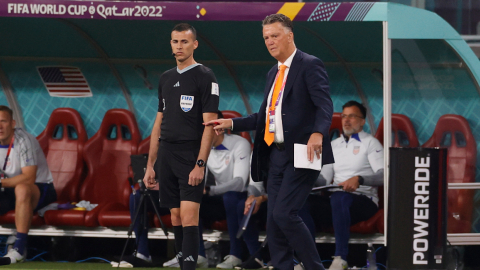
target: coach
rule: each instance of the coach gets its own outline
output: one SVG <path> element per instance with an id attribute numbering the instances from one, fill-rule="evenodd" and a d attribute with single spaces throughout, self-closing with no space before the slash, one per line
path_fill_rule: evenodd
<path id="1" fill-rule="evenodd" d="M 298 215 L 319 174 L 318 170 L 294 169 L 294 143 L 306 144 L 308 148 L 308 159 L 313 160 L 315 154 L 318 158 L 322 152 L 322 164 L 329 164 L 334 162 L 328 133 L 333 113 L 333 107 L 329 92 L 328 77 L 322 61 L 315 57 L 296 49 L 294 41 L 293 26 L 291 20 L 283 14 L 274 14 L 266 17 L 262 22 L 265 45 L 270 53 L 278 62 L 268 73 L 263 102 L 258 113 L 242 118 L 216 120 L 205 123 L 207 125 L 215 125 L 214 129 L 231 128 L 235 131 L 256 130 L 256 135 L 252 159 L 251 174 L 254 181 L 267 181 L 267 190 L 269 197 L 267 224 L 267 233 L 273 266 L 281 270 L 293 270 L 293 250 L 295 250 L 307 270 L 324 269 L 312 238 L 303 221 Z"/>

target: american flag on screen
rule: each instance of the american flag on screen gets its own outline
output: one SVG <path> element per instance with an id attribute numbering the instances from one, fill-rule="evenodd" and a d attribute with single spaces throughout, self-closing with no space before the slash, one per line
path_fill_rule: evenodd
<path id="1" fill-rule="evenodd" d="M 50 96 L 57 97 L 92 97 L 92 92 L 90 88 L 86 79 L 82 73 L 79 68 L 75 67 L 61 66 L 50 66 L 46 67 L 37 67 L 39 73 L 45 86 L 49 92 Z"/>

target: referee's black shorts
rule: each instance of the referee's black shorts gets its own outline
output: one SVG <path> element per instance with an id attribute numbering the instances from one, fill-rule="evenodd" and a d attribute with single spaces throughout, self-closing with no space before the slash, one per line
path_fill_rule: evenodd
<path id="1" fill-rule="evenodd" d="M 196 186 L 192 186 L 188 184 L 189 176 L 190 173 L 195 167 L 200 148 L 200 142 L 189 142 L 176 144 L 163 141 L 161 141 L 159 147 L 155 169 L 156 174 L 159 180 L 159 185 L 160 203 L 161 207 L 174 208 L 180 208 L 180 201 L 190 201 L 200 203 L 202 199 L 205 181 Z"/>

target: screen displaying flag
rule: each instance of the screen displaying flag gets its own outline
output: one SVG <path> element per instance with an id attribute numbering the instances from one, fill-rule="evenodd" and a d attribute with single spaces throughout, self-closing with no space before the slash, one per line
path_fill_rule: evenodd
<path id="1" fill-rule="evenodd" d="M 92 97 L 92 92 L 90 88 L 86 79 L 82 73 L 79 68 L 75 67 L 61 66 L 51 66 L 47 67 L 37 67 L 39 73 L 45 86 L 49 92 L 50 96 L 57 97 Z"/>

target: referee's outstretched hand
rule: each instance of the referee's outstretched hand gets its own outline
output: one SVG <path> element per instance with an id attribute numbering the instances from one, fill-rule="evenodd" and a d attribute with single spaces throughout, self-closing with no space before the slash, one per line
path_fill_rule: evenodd
<path id="1" fill-rule="evenodd" d="M 233 124 L 233 120 L 231 119 L 215 119 L 217 120 L 213 120 L 203 123 L 203 125 L 208 126 L 213 126 L 214 129 L 216 133 L 216 135 L 219 135 L 223 129 L 232 129 Z"/>

